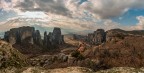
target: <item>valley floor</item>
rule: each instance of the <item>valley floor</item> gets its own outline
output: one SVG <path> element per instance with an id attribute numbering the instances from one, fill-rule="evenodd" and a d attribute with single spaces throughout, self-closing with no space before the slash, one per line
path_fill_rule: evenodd
<path id="1" fill-rule="evenodd" d="M 64 47 L 60 47 L 59 50 L 52 51 L 50 52 L 46 52 L 38 54 L 28 55 L 30 54 L 22 54 L 22 53 L 18 51 L 18 49 L 13 48 L 13 46 L 8 43 L 1 40 L 0 41 L 0 69 L 1 67 L 0 73 L 144 73 L 144 56 L 143 52 L 144 50 L 143 46 L 144 41 L 144 37 L 138 37 L 128 36 L 122 39 L 116 38 L 114 36 L 114 40 L 100 44 L 101 45 L 91 45 L 81 41 L 75 40 L 70 37 L 71 36 L 66 36 L 65 39 L 66 44 Z"/>

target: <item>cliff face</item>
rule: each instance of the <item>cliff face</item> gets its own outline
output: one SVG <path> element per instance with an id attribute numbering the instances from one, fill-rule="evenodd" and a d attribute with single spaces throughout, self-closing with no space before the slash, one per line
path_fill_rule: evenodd
<path id="1" fill-rule="evenodd" d="M 64 37 L 61 33 L 61 29 L 59 28 L 54 28 L 53 32 L 49 32 L 49 33 L 48 35 L 46 31 L 45 30 L 44 37 L 44 42 L 45 48 L 49 47 L 48 48 L 52 46 L 54 47 L 58 47 L 56 46 L 61 45 L 65 43 L 64 41 Z"/>
<path id="2" fill-rule="evenodd" d="M 44 40 L 42 40 L 40 33 L 40 31 L 39 30 L 35 30 L 35 28 L 33 27 L 25 26 L 27 27 L 23 27 L 10 29 L 10 31 L 5 32 L 4 39 L 5 40 L 13 45 L 16 44 L 21 44 L 19 45 L 24 44 L 33 44 L 41 47 L 46 49 L 50 48 L 54 48 L 54 47 L 59 45 L 64 44 L 64 37 L 65 36 L 61 35 L 61 29 L 59 28 L 54 28 L 53 32 L 50 32 L 47 36 L 47 32 L 44 33 Z"/>
<path id="3" fill-rule="evenodd" d="M 5 40 L 13 45 L 13 44 L 25 42 L 32 43 L 33 44 L 34 43 L 33 40 L 33 36 L 35 29 L 32 27 L 22 27 L 18 28 L 10 29 L 10 31 L 5 32 L 4 38 Z"/>
<path id="4" fill-rule="evenodd" d="M 93 45 L 97 45 L 101 44 L 105 42 L 113 42 L 117 41 L 122 40 L 127 36 L 137 36 L 142 37 L 144 32 L 142 31 L 144 30 L 139 31 L 141 30 L 137 31 L 127 31 L 120 29 L 112 29 L 105 32 L 104 29 L 98 29 L 92 33 L 90 33 L 86 36 L 78 35 L 74 34 L 73 37 L 73 39 L 77 40 L 81 40 Z"/>
<path id="5" fill-rule="evenodd" d="M 106 32 L 102 29 L 96 29 L 98 30 L 94 31 L 94 33 L 92 33 L 88 34 L 86 38 L 86 42 L 90 43 L 91 44 L 100 44 L 106 41 Z"/>
<path id="6" fill-rule="evenodd" d="M 117 41 L 123 39 L 124 39 L 125 36 L 129 34 L 125 31 L 120 29 L 113 29 L 106 32 L 107 33 L 106 38 L 107 43 L 108 42 L 112 42 Z"/>
<path id="7" fill-rule="evenodd" d="M 59 28 L 54 28 L 53 32 L 52 39 L 55 45 L 56 44 L 63 44 L 64 42 L 64 37 L 65 36 L 61 35 L 61 29 Z"/>

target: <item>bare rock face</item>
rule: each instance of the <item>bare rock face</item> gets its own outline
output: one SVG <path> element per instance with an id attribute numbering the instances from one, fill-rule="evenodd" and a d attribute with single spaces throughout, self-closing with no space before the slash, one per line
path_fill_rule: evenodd
<path id="1" fill-rule="evenodd" d="M 61 45 L 65 43 L 64 41 L 64 37 L 61 33 L 61 29 L 56 27 L 55 27 L 53 31 L 54 32 L 49 32 L 49 33 L 48 35 L 46 31 L 44 34 L 44 42 L 45 48 L 54 48 L 56 46 Z"/>
<path id="2" fill-rule="evenodd" d="M 113 29 L 106 32 L 106 41 L 108 42 L 112 42 L 117 41 L 123 39 L 124 39 L 125 36 L 129 34 L 126 33 L 126 31 L 119 29 Z"/>
<path id="3" fill-rule="evenodd" d="M 34 27 L 21 27 L 17 29 L 17 34 L 16 38 L 20 38 L 20 41 L 23 42 L 23 40 L 27 39 L 28 38 L 32 38 L 33 34 L 34 30 L 35 31 Z"/>
<path id="4" fill-rule="evenodd" d="M 45 30 L 44 34 L 44 38 L 43 43 L 45 49 L 49 49 L 53 47 L 52 46 L 51 43 L 52 45 L 51 41 L 52 42 L 50 38 L 50 36 L 52 33 L 50 31 L 49 36 Z"/>
<path id="5" fill-rule="evenodd" d="M 42 46 L 43 44 L 39 30 L 36 30 L 33 35 L 34 43 L 37 45 Z"/>
<path id="6" fill-rule="evenodd" d="M 87 39 L 86 37 L 86 41 L 90 43 L 91 44 L 100 44 L 106 41 L 106 34 L 104 30 L 102 29 L 96 29 L 98 30 L 93 32 L 95 33 L 92 33 L 88 34 Z"/>
<path id="7" fill-rule="evenodd" d="M 44 34 L 44 40 L 42 40 L 40 33 L 40 31 L 39 30 L 35 30 L 35 29 L 34 27 L 24 26 L 26 27 L 22 27 L 10 29 L 10 31 L 5 32 L 4 39 L 5 40 L 13 45 L 17 44 L 23 46 L 25 46 L 29 44 L 39 46 L 40 48 L 49 49 L 57 48 L 57 46 L 64 44 L 64 37 L 61 33 L 61 29 L 59 28 L 54 28 L 53 32 L 49 32 L 49 33 L 48 35 L 46 31 Z"/>
<path id="8" fill-rule="evenodd" d="M 98 29 L 92 33 L 90 33 L 86 36 L 82 35 L 78 35 L 74 34 L 73 37 L 73 39 L 78 40 L 80 40 L 81 42 L 81 40 L 90 44 L 94 45 L 98 45 L 103 43 L 106 42 L 106 31 L 105 33 L 104 29 Z"/>
<path id="9" fill-rule="evenodd" d="M 61 29 L 56 27 L 55 27 L 53 31 L 52 38 L 54 44 L 63 44 L 64 42 L 63 37 L 65 36 L 61 35 Z"/>
<path id="10" fill-rule="evenodd" d="M 12 45 L 16 43 L 21 43 L 26 41 L 26 39 L 28 43 L 33 43 L 32 36 L 33 36 L 33 32 L 36 30 L 32 27 L 19 27 L 21 28 L 16 28 L 10 29 L 10 31 L 5 32 L 4 39 L 5 40 L 12 44 Z"/>

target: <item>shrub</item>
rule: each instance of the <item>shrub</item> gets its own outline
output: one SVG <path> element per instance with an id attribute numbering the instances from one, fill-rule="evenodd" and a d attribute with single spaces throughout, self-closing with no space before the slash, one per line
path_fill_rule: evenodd
<path id="1" fill-rule="evenodd" d="M 71 53 L 71 56 L 77 58 L 78 60 L 82 60 L 85 59 L 83 55 L 79 52 L 77 51 L 75 51 Z"/>

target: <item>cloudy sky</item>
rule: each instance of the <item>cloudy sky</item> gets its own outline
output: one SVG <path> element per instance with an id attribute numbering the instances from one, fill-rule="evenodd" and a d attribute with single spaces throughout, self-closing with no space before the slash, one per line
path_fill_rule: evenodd
<path id="1" fill-rule="evenodd" d="M 80 31 L 83 30 L 95 30 L 99 28 L 102 28 L 106 30 L 117 28 L 119 28 L 127 30 L 143 30 L 144 28 L 144 0 L 0 0 L 0 31 L 8 29 L 15 27 L 24 26 L 28 26 L 28 25 L 32 26 L 37 25 L 43 27 L 59 27 L 67 29 L 71 29 Z"/>

